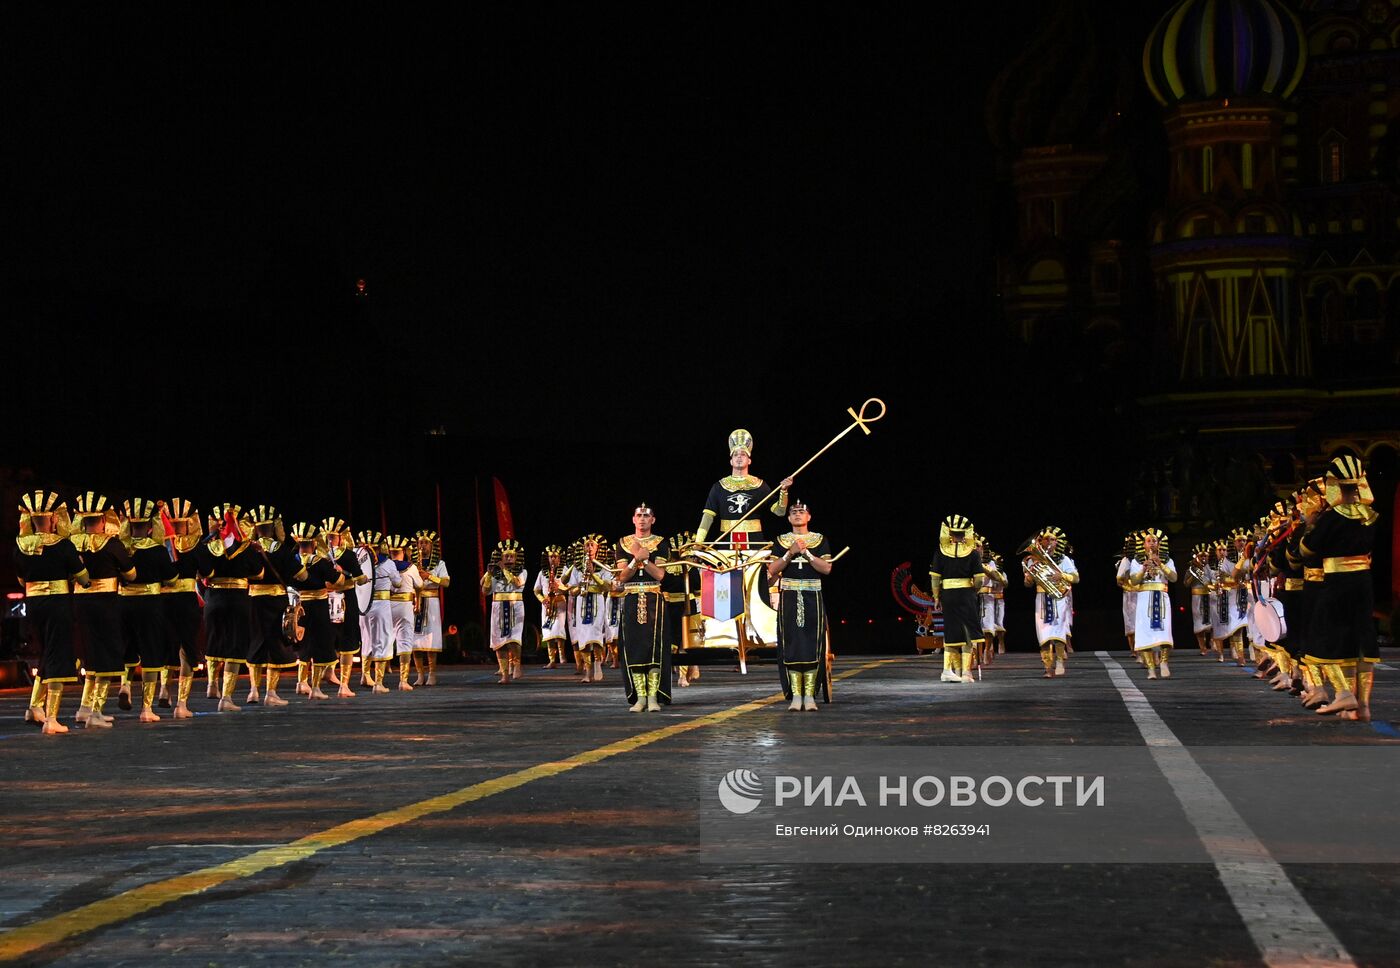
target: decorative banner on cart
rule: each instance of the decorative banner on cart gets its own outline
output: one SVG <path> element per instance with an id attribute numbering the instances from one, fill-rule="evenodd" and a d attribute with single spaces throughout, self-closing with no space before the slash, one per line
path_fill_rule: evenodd
<path id="1" fill-rule="evenodd" d="M 743 568 L 716 570 L 707 568 L 701 570 L 701 614 L 717 621 L 730 621 L 745 614 L 745 606 L 743 584 Z"/>

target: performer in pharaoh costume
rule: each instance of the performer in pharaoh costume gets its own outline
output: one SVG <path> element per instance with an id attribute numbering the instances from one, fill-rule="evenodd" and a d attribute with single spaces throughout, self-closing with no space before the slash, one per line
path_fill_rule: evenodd
<path id="1" fill-rule="evenodd" d="M 1021 549 L 1025 555 L 1022 560 L 1025 586 L 1036 588 L 1035 626 L 1046 678 L 1064 676 L 1067 646 L 1072 620 L 1072 607 L 1068 596 L 1079 577 L 1074 561 L 1063 550 L 1068 544 L 1063 531 L 1055 526 L 1044 528 Z"/>
<path id="2" fill-rule="evenodd" d="M 1192 550 L 1192 557 L 1187 567 L 1185 580 L 1191 597 L 1189 606 L 1194 636 L 1201 656 L 1209 655 L 1213 626 L 1211 614 L 1211 599 L 1213 576 L 1209 563 L 1210 550 L 1208 544 L 1198 544 Z"/>
<path id="3" fill-rule="evenodd" d="M 247 654 L 251 685 L 245 703 L 256 705 L 259 701 L 258 680 L 260 672 L 266 671 L 266 691 L 261 700 L 270 706 L 280 706 L 288 704 L 276 691 L 283 671 L 296 668 L 297 661 L 293 648 L 283 635 L 283 618 L 288 606 L 288 581 L 305 579 L 297 560 L 295 548 L 287 543 L 283 520 L 274 506 L 260 505 L 249 512 L 255 533 L 250 551 L 263 563 L 262 575 L 249 581 L 250 638 Z"/>
<path id="4" fill-rule="evenodd" d="M 1162 678 L 1171 678 L 1169 660 L 1173 642 L 1171 625 L 1172 619 L 1168 585 L 1177 579 L 1176 567 L 1170 557 L 1166 536 L 1158 528 L 1148 528 L 1135 533 L 1135 543 L 1125 576 L 1124 588 L 1134 593 L 1136 631 L 1132 639 L 1134 651 L 1142 655 L 1149 680 L 1157 679 L 1159 670 Z"/>
<path id="5" fill-rule="evenodd" d="M 362 649 L 361 597 L 363 588 L 366 600 L 372 592 L 371 579 L 354 547 L 354 538 L 345 522 L 335 517 L 327 517 L 321 523 L 326 557 L 332 562 L 343 590 L 331 590 L 328 600 L 332 645 L 338 664 L 332 667 L 332 683 L 339 686 L 338 698 L 352 698 L 355 694 L 351 688 L 354 660 Z"/>
<path id="6" fill-rule="evenodd" d="M 125 652 L 119 585 L 124 581 L 134 581 L 137 576 L 129 554 L 121 542 L 113 539 L 121 529 L 116 509 L 108 506 L 106 498 L 88 490 L 74 501 L 74 516 L 80 531 L 70 539 L 80 553 L 91 580 L 90 584 L 75 588 L 73 604 L 79 639 L 84 648 L 84 666 L 87 671 L 87 680 L 76 721 L 91 728 L 111 727 L 112 719 L 102 714 L 112 681 L 122 682 L 126 679 Z"/>
<path id="7" fill-rule="evenodd" d="M 237 504 L 214 505 L 210 512 L 207 540 L 197 547 L 195 554 L 199 573 L 207 588 L 204 613 L 207 672 L 210 679 L 222 673 L 219 711 L 239 711 L 233 696 L 242 665 L 247 661 L 251 630 L 251 614 L 248 591 L 251 578 L 261 578 L 264 569 L 261 559 L 252 548 L 253 523 Z"/>
<path id="8" fill-rule="evenodd" d="M 670 545 L 666 538 L 652 533 L 655 516 L 650 507 L 643 503 L 635 508 L 633 516 L 634 532 L 618 540 L 612 549 L 614 558 L 614 584 L 624 595 L 619 637 L 620 651 L 625 668 L 624 687 L 631 712 L 658 711 L 661 703 L 671 703 L 671 656 L 664 632 L 665 616 L 660 585 L 666 574 L 664 567 L 670 556 Z"/>
<path id="9" fill-rule="evenodd" d="M 1001 557 L 993 552 L 985 536 L 978 536 L 978 547 L 983 569 L 978 588 L 979 618 L 984 642 L 978 664 L 982 666 L 991 664 L 993 654 L 1005 654 L 1004 601 L 1005 589 L 1008 583 Z"/>
<path id="10" fill-rule="evenodd" d="M 821 582 L 832 571 L 832 545 L 827 535 L 809 531 L 810 511 L 805 503 L 796 500 L 788 508 L 788 520 L 791 530 L 776 539 L 781 554 L 771 559 L 767 567 L 770 580 L 776 580 L 779 592 L 778 639 L 778 667 L 780 683 L 792 711 L 817 709 L 815 698 L 819 689 L 825 701 L 831 701 L 827 676 L 828 624 Z"/>
<path id="11" fill-rule="evenodd" d="M 605 540 L 601 534 L 588 534 L 578 542 L 571 566 L 566 577 L 566 586 L 571 599 L 571 633 L 582 674 L 581 682 L 601 681 L 605 646 L 608 635 L 608 611 L 612 578 L 612 568 L 598 560 L 605 546 Z"/>
<path id="12" fill-rule="evenodd" d="M 187 702 L 193 686 L 194 673 L 203 660 L 200 645 L 200 634 L 203 617 L 202 601 L 197 586 L 199 557 L 197 550 L 204 538 L 200 516 L 188 501 L 177 498 L 162 506 L 168 545 L 174 558 L 176 578 L 161 587 L 161 597 L 175 658 L 178 662 L 177 696 L 172 717 L 177 719 L 194 718 Z M 207 696 L 217 695 L 215 673 L 206 667 L 209 685 Z"/>
<path id="13" fill-rule="evenodd" d="M 69 538 L 71 525 L 67 507 L 54 493 L 39 490 L 23 495 L 19 507 L 19 526 L 13 558 L 18 577 L 24 583 L 26 623 L 30 634 L 40 648 L 40 663 L 24 720 L 42 725 L 45 734 L 61 734 L 69 731 L 59 720 L 64 684 L 77 681 L 77 663 L 74 646 L 74 622 L 71 596 L 72 584 L 85 585 L 91 582 L 80 554 Z"/>
<path id="14" fill-rule="evenodd" d="M 506 539 L 499 542 L 493 551 L 487 569 L 480 582 L 483 593 L 488 594 L 491 600 L 490 648 L 496 653 L 500 675 L 499 684 L 509 684 L 523 674 L 520 665 L 524 626 L 523 590 L 526 586 L 527 572 L 522 566 L 525 551 L 515 539 Z"/>
<path id="15" fill-rule="evenodd" d="M 299 626 L 301 634 L 300 651 L 309 667 L 309 690 L 305 693 L 311 700 L 325 700 L 330 698 L 321 688 L 322 679 L 337 661 L 337 644 L 330 613 L 330 594 L 353 588 L 354 578 L 337 569 L 336 563 L 330 558 L 319 526 L 310 522 L 301 522 L 292 527 L 292 538 L 297 547 L 294 565 L 297 570 L 291 578 L 289 588 L 294 592 L 301 611 Z"/>
<path id="16" fill-rule="evenodd" d="M 1304 553 L 1321 556 L 1324 575 L 1321 598 L 1310 622 L 1309 657 L 1322 667 L 1337 692 L 1332 702 L 1317 710 L 1323 714 L 1337 713 L 1341 719 L 1371 721 L 1369 702 L 1376 663 L 1380 660 L 1374 616 L 1374 590 L 1370 568 L 1379 515 L 1371 506 L 1374 497 L 1360 460 L 1349 455 L 1333 459 L 1325 476 L 1327 508 L 1304 533 L 1299 546 Z"/>
<path id="17" fill-rule="evenodd" d="M 420 591 L 424 583 L 410 556 L 412 549 L 410 539 L 401 535 L 390 535 L 385 538 L 385 547 L 394 566 L 400 573 L 400 586 L 391 593 L 390 601 L 395 653 L 398 657 L 399 691 L 413 691 L 408 679 L 416 644 L 415 619 Z"/>
<path id="18" fill-rule="evenodd" d="M 1131 532 L 1124 537 L 1122 550 L 1116 566 L 1116 580 L 1122 595 L 1122 605 L 1123 627 L 1129 650 L 1133 651 L 1140 663 L 1143 657 L 1134 650 L 1134 640 L 1137 623 L 1137 611 L 1136 592 L 1129 586 L 1128 576 L 1134 557 L 1134 549 L 1139 540 L 1139 532 Z"/>
<path id="19" fill-rule="evenodd" d="M 417 623 L 418 631 L 413 656 L 415 667 L 415 685 L 435 686 L 437 662 L 443 650 L 444 609 L 442 595 L 450 583 L 450 575 L 441 554 L 441 541 L 436 531 L 425 529 L 416 533 L 414 563 L 423 583 L 418 593 L 420 599 Z M 420 664 L 426 664 L 426 674 Z"/>
<path id="20" fill-rule="evenodd" d="M 391 583 L 377 571 L 381 560 L 387 560 L 382 551 L 383 537 L 378 531 L 367 530 L 357 533 L 354 554 L 363 574 L 369 579 L 356 588 L 355 595 L 360 612 L 361 660 L 360 684 L 377 692 L 380 682 L 376 673 L 377 651 L 381 636 L 380 611 L 391 626 L 388 617 L 389 609 L 386 603 L 377 613 L 375 603 L 380 600 L 379 591 L 385 591 L 382 602 L 387 603 Z M 387 640 L 390 633 L 385 632 L 382 637 Z"/>
<path id="21" fill-rule="evenodd" d="M 972 683 L 977 649 L 984 643 L 977 590 L 985 574 L 971 521 L 957 514 L 945 518 L 940 526 L 938 544 L 929 566 L 930 586 L 937 608 L 941 607 L 944 620 L 944 668 L 941 681 Z"/>
<path id="22" fill-rule="evenodd" d="M 134 579 L 124 584 L 119 591 L 128 665 L 135 657 L 142 670 L 142 706 L 138 721 L 150 723 L 161 720 L 153 708 L 157 689 L 163 674 L 172 667 L 179 668 L 179 658 L 169 629 L 161 596 L 163 586 L 174 581 L 179 574 L 165 542 L 167 537 L 159 519 L 160 509 L 153 500 L 132 499 L 124 503 L 121 514 L 121 537 L 136 573 Z"/>
<path id="23" fill-rule="evenodd" d="M 532 589 L 541 606 L 541 640 L 547 656 L 546 669 L 559 668 L 568 662 L 568 590 L 567 573 L 563 561 L 563 549 L 558 545 L 548 545 L 542 553 L 539 573 Z"/>

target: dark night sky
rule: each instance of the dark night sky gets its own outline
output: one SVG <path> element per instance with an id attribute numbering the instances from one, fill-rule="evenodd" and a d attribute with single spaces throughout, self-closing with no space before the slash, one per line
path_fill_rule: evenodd
<path id="1" fill-rule="evenodd" d="M 5 209 L 14 251 L 0 266 L 4 312 L 23 336 L 11 347 L 10 422 L 2 465 L 34 483 L 281 505 L 294 518 L 345 512 L 349 477 L 357 526 L 377 526 L 381 493 L 394 531 L 431 524 L 432 480 L 445 488 L 447 557 L 462 575 L 473 569 L 472 476 L 496 474 L 510 488 L 518 529 L 531 550 L 593 530 L 621 533 L 638 498 L 658 506 L 661 532 L 694 527 L 707 486 L 726 471 L 726 433 L 742 425 L 756 434 L 755 472 L 775 481 L 847 424 L 844 408 L 879 395 L 891 408 L 871 439 L 849 438 L 808 473 L 796 491 L 815 506 L 814 526 L 854 546 L 842 601 L 850 611 L 889 616 L 888 569 L 903 559 L 927 560 L 939 517 L 968 513 L 1005 554 L 1043 522 L 1102 529 L 1102 508 L 1086 496 L 1114 456 L 1100 444 L 1115 417 L 1112 393 L 1027 362 L 994 315 L 993 241 L 1007 230 L 1007 197 L 982 120 L 989 82 L 1036 29 L 1017 4 L 973 4 L 877 16 L 843 7 L 650 13 L 477 11 L 449 23 L 402 16 L 317 24 L 239 17 L 159 24 L 120 14 L 36 25 L 7 67 L 9 164 Z M 1047 388 L 1064 413 L 1047 413 L 1032 384 Z M 1141 32 L 1124 40 L 1136 58 Z"/>

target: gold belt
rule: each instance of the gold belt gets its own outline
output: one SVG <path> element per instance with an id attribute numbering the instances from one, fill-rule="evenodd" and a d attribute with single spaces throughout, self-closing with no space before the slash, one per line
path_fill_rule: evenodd
<path id="1" fill-rule="evenodd" d="M 732 529 L 732 533 L 749 533 L 761 531 L 763 526 L 760 521 L 754 518 L 750 518 L 741 521 L 737 519 L 720 519 L 720 534 Z"/>
<path id="2" fill-rule="evenodd" d="M 328 589 L 323 588 L 297 592 L 300 601 L 319 601 L 328 600 L 329 593 Z"/>
<path id="3" fill-rule="evenodd" d="M 785 590 L 808 591 L 821 591 L 823 586 L 820 579 L 796 579 L 782 578 L 780 581 L 780 589 Z"/>
<path id="4" fill-rule="evenodd" d="M 277 584 L 250 584 L 248 590 L 250 597 L 259 597 L 286 596 L 287 592 L 285 586 Z"/>
<path id="5" fill-rule="evenodd" d="M 1284 591 L 1301 591 L 1305 583 L 1304 579 L 1298 578 L 1285 578 L 1284 587 Z"/>
<path id="6" fill-rule="evenodd" d="M 1323 568 L 1304 568 L 1304 577 L 1305 581 L 1316 582 L 1324 581 L 1325 572 Z"/>
<path id="7" fill-rule="evenodd" d="M 1190 593 L 1194 596 L 1208 596 L 1210 592 L 1209 588 L 1197 587 L 1193 587 Z"/>
<path id="8" fill-rule="evenodd" d="M 1324 573 L 1328 574 L 1367 571 L 1371 566 L 1371 558 L 1370 554 L 1324 558 L 1323 567 Z"/>
<path id="9" fill-rule="evenodd" d="M 499 602 L 523 601 L 523 594 L 518 592 L 512 593 L 493 593 L 492 600 Z"/>
<path id="10" fill-rule="evenodd" d="M 1149 592 L 1154 591 L 1163 592 L 1167 592 L 1167 584 L 1160 582 L 1147 582 L 1137 586 L 1136 590 L 1139 591 Z"/>
<path id="11" fill-rule="evenodd" d="M 952 578 L 942 580 L 942 589 L 954 589 L 971 588 L 974 584 L 974 579 L 970 578 Z"/>
<path id="12" fill-rule="evenodd" d="M 422 588 L 418 593 L 421 598 L 438 598 L 440 594 L 440 590 L 437 588 Z"/>
<path id="13" fill-rule="evenodd" d="M 172 584 L 164 586 L 161 591 L 164 593 L 192 593 L 196 591 L 196 581 L 192 578 L 181 578 L 175 580 Z"/>
<path id="14" fill-rule="evenodd" d="M 663 598 L 668 603 L 684 603 L 688 595 L 684 592 L 663 592 Z"/>
<path id="15" fill-rule="evenodd" d="M 207 580 L 208 586 L 215 589 L 238 590 L 249 590 L 249 583 L 246 578 L 227 578 L 215 577 Z"/>
<path id="16" fill-rule="evenodd" d="M 660 592 L 660 582 L 633 582 L 625 585 L 622 594 L 643 594 Z"/>
<path id="17" fill-rule="evenodd" d="M 389 600 L 395 602 L 412 602 L 415 597 L 414 593 L 410 592 L 406 593 L 391 593 Z"/>
<path id="18" fill-rule="evenodd" d="M 387 601 L 391 600 L 391 593 L 387 590 L 381 591 L 377 590 L 372 592 L 372 601 Z"/>
<path id="19" fill-rule="evenodd" d="M 147 584 L 130 584 L 122 586 L 119 590 L 119 595 L 123 597 L 130 597 L 160 595 L 161 585 L 158 583 L 149 583 Z"/>
<path id="20" fill-rule="evenodd" d="M 118 590 L 118 580 L 115 578 L 93 579 L 88 587 L 84 587 L 80 585 L 74 588 L 74 594 L 108 593 L 115 592 Z"/>
<path id="21" fill-rule="evenodd" d="M 25 596 L 30 597 L 67 594 L 71 591 L 68 580 L 48 580 L 48 581 L 25 582 Z"/>

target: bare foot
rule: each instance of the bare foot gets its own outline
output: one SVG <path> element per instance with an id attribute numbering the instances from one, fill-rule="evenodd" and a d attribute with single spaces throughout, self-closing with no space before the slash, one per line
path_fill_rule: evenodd
<path id="1" fill-rule="evenodd" d="M 235 704 L 231 698 L 221 698 L 218 705 L 218 712 L 236 712 L 241 711 L 241 707 Z"/>
<path id="2" fill-rule="evenodd" d="M 356 693 L 351 690 L 348 685 L 344 684 L 343 683 L 337 695 L 338 698 L 352 698 L 356 696 Z"/>
<path id="3" fill-rule="evenodd" d="M 288 701 L 283 699 L 276 692 L 267 692 L 264 702 L 267 706 L 283 706 L 288 705 Z"/>
<path id="4" fill-rule="evenodd" d="M 188 709 L 187 705 L 181 704 L 174 709 L 173 718 L 178 719 L 185 719 L 194 718 L 193 712 Z"/>
<path id="5" fill-rule="evenodd" d="M 69 728 L 60 723 L 55 717 L 46 721 L 43 725 L 42 732 L 45 734 L 61 734 L 69 732 Z"/>
<path id="6" fill-rule="evenodd" d="M 320 689 L 314 689 L 309 693 L 309 698 L 313 700 L 328 700 L 330 697 Z"/>
<path id="7" fill-rule="evenodd" d="M 377 694 L 386 694 L 390 692 L 388 688 L 377 683 L 372 689 L 372 693 Z"/>
<path id="8" fill-rule="evenodd" d="M 161 717 L 154 713 L 151 707 L 143 707 L 138 717 L 138 721 L 144 723 L 152 723 L 161 721 Z"/>
<path id="9" fill-rule="evenodd" d="M 87 729 L 99 728 L 104 729 L 111 729 L 113 724 L 112 719 L 103 715 L 99 715 L 94 712 L 88 719 L 86 725 Z"/>

